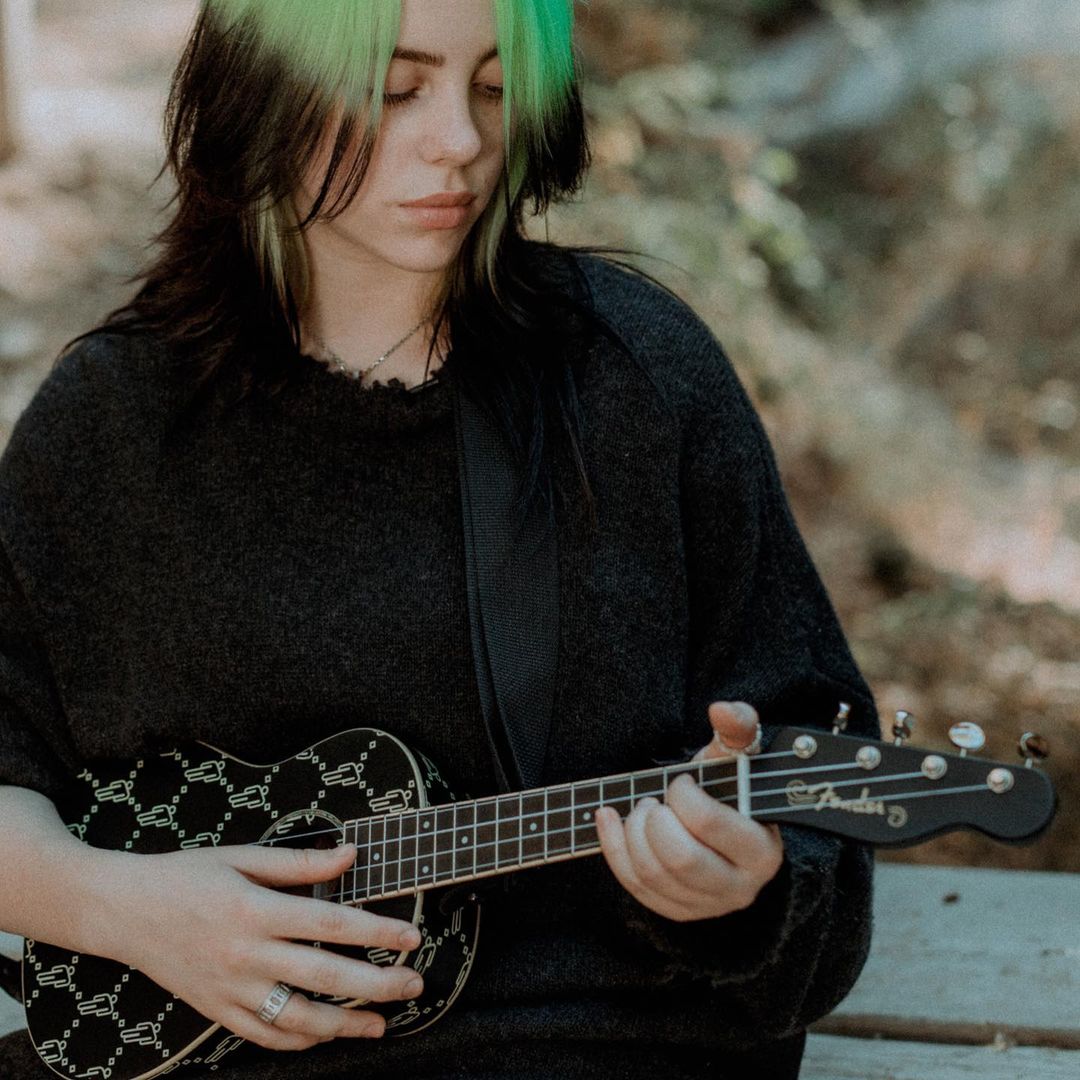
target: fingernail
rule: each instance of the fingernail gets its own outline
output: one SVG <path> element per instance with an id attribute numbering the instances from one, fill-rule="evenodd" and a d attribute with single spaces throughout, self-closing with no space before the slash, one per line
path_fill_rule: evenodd
<path id="1" fill-rule="evenodd" d="M 379 1018 L 372 1022 L 368 1030 L 371 1037 L 382 1037 L 385 1033 L 386 1027 L 386 1023 L 383 1018 Z"/>
<path id="2" fill-rule="evenodd" d="M 421 940 L 421 936 L 418 930 L 411 926 L 409 929 L 402 932 L 399 938 L 400 945 L 404 948 L 411 949 L 419 946 Z"/>
<path id="3" fill-rule="evenodd" d="M 404 987 L 404 993 L 407 998 L 413 998 L 419 995 L 423 989 L 423 980 L 418 976 L 409 980 Z"/>

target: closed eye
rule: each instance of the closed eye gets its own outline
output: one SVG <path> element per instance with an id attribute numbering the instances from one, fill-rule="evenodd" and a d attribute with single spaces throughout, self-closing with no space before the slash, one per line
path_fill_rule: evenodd
<path id="1" fill-rule="evenodd" d="M 384 92 L 383 99 L 384 104 L 392 107 L 406 102 L 415 98 L 418 90 L 413 90 L 396 94 Z M 504 87 L 500 85 L 482 84 L 476 88 L 481 95 L 491 100 L 501 100 L 504 93 Z"/>

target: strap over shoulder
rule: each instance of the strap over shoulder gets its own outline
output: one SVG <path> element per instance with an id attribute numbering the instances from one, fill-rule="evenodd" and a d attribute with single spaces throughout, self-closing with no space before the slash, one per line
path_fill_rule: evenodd
<path id="1" fill-rule="evenodd" d="M 510 513 L 518 473 L 505 438 L 481 407 L 455 386 L 454 411 L 458 449 L 468 597 L 474 662 L 487 731 L 500 785 L 506 792 L 539 785 L 545 756 L 553 706 L 558 653 L 559 611 L 557 536 L 554 525 L 536 500 L 518 527 Z"/>

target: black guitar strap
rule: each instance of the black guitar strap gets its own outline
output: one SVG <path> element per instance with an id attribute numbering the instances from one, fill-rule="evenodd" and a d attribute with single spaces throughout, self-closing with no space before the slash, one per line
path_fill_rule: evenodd
<path id="1" fill-rule="evenodd" d="M 559 608 L 556 530 L 536 500 L 521 525 L 515 528 L 510 508 L 518 472 L 506 440 L 486 412 L 455 387 L 454 408 L 458 445 L 467 584 L 473 654 L 484 717 L 498 780 L 505 792 L 538 786 L 545 755 L 553 705 L 558 648 Z"/>

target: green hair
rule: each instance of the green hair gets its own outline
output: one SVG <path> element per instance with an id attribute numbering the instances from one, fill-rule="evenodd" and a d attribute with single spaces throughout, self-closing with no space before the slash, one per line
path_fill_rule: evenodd
<path id="1" fill-rule="evenodd" d="M 255 60 L 279 67 L 302 95 L 314 92 L 326 113 L 333 102 L 343 102 L 349 122 L 360 127 L 369 154 L 382 116 L 382 91 L 400 29 L 400 0 L 203 0 L 203 10 L 212 16 L 220 34 L 236 37 Z M 569 103 L 575 75 L 573 47 L 574 0 L 492 0 L 497 32 L 497 45 L 504 72 L 505 198 L 493 197 L 475 227 L 468 261 L 476 278 L 498 293 L 495 269 L 499 244 L 534 162 L 550 154 L 548 131 L 559 126 Z M 302 306 L 306 302 L 309 279 L 306 257 L 297 236 L 299 230 L 290 198 L 280 191 L 266 193 L 249 216 L 247 236 L 267 284 L 287 308 L 289 295 Z"/>
<path id="2" fill-rule="evenodd" d="M 208 408 L 229 408 L 253 394 L 275 394 L 305 378 L 308 366 L 298 361 L 312 289 L 303 231 L 312 221 L 332 219 L 354 199 L 370 166 L 384 106 L 385 78 L 400 31 L 402 0 L 204 0 L 173 77 L 164 113 L 167 169 L 176 177 L 175 211 L 155 239 L 157 251 L 128 283 L 140 283 L 136 295 L 64 349 L 100 330 L 153 339 L 191 374 L 174 419 L 177 430 Z M 572 40 L 574 0 L 490 0 L 505 83 L 503 95 L 505 147 L 501 181 L 433 297 L 428 364 L 442 340 L 454 346 L 444 360 L 445 377 L 490 414 L 522 466 L 517 507 L 540 497 L 551 510 L 557 484 L 551 449 L 564 441 L 596 526 L 595 507 L 582 452 L 583 415 L 577 381 L 588 356 L 579 347 L 595 334 L 611 336 L 607 321 L 596 312 L 577 255 L 638 254 L 610 248 L 572 248 L 528 238 L 524 219 L 579 192 L 592 159 Z M 332 149 L 319 191 L 302 221 L 295 196 L 331 139 Z"/>

